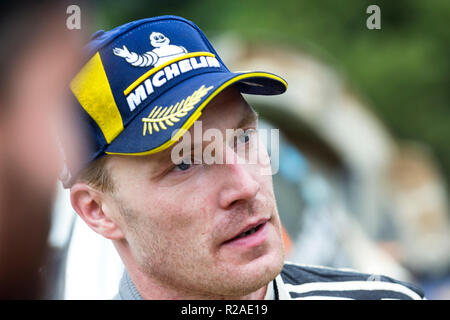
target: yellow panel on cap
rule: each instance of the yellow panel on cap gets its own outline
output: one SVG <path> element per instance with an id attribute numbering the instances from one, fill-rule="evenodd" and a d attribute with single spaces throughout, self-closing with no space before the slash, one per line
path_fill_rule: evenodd
<path id="1" fill-rule="evenodd" d="M 98 51 L 88 62 L 71 82 L 70 86 L 74 94 L 86 112 L 90 115 L 100 128 L 108 144 L 124 129 L 122 118 L 114 99 L 101 59 Z"/>

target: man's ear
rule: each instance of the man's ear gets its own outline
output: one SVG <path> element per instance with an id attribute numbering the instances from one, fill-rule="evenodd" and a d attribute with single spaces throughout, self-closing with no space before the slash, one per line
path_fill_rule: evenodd
<path id="1" fill-rule="evenodd" d="M 124 235 L 113 214 L 114 207 L 112 207 L 113 203 L 105 194 L 95 189 L 84 183 L 77 183 L 71 187 L 70 196 L 72 206 L 78 214 L 87 224 L 93 230 L 104 237 L 113 240 L 119 240 L 124 238 Z"/>

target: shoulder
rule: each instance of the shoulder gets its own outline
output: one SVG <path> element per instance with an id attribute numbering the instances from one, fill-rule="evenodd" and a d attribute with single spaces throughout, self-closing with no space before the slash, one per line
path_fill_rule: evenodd
<path id="1" fill-rule="evenodd" d="M 340 269 L 324 267 L 304 265 L 286 262 L 280 275 L 284 286 L 284 290 L 288 291 L 291 298 L 316 299 L 328 298 L 333 299 L 363 299 L 367 300 L 372 299 L 424 299 L 424 292 L 419 288 L 411 284 L 393 279 L 389 277 L 380 275 L 373 275 L 362 273 L 349 269 Z"/>

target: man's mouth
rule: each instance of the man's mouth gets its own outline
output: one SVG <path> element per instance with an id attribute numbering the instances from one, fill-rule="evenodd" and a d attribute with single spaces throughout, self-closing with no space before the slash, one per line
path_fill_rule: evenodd
<path id="1" fill-rule="evenodd" d="M 249 230 L 240 234 L 236 237 L 231 240 L 238 239 L 245 237 L 254 233 L 258 231 L 256 230 L 259 230 L 262 225 L 263 224 L 261 224 L 257 226 L 253 228 L 252 228 Z"/>
<path id="2" fill-rule="evenodd" d="M 238 245 L 254 246 L 264 241 L 266 236 L 266 230 L 268 219 L 263 219 L 256 222 L 257 223 L 252 223 L 243 228 L 238 234 L 222 243 L 225 245 L 229 245 L 233 244 Z"/>

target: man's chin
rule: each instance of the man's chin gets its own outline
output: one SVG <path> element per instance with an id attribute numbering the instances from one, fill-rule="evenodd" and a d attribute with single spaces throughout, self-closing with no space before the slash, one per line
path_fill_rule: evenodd
<path id="1" fill-rule="evenodd" d="M 250 261 L 245 264 L 241 265 L 242 271 L 248 274 L 254 276 L 259 273 L 261 276 L 268 275 L 273 275 L 272 279 L 278 274 L 280 273 L 284 263 L 284 254 L 283 250 L 271 250 L 255 259 Z"/>
<path id="2" fill-rule="evenodd" d="M 257 290 L 269 283 L 272 280 L 280 273 L 284 264 L 284 251 L 282 245 L 278 248 L 271 248 L 264 253 L 253 259 L 247 260 L 234 261 L 228 265 L 226 269 L 228 274 L 227 277 L 230 284 L 232 284 L 242 294 L 246 292 L 249 293 Z"/>
<path id="3" fill-rule="evenodd" d="M 240 296 L 245 296 L 262 288 L 275 278 L 281 271 L 284 263 L 284 255 L 278 253 L 276 254 L 267 254 L 240 266 L 234 266 L 235 271 L 228 275 L 229 283 L 233 288 L 234 292 L 233 293 Z"/>

